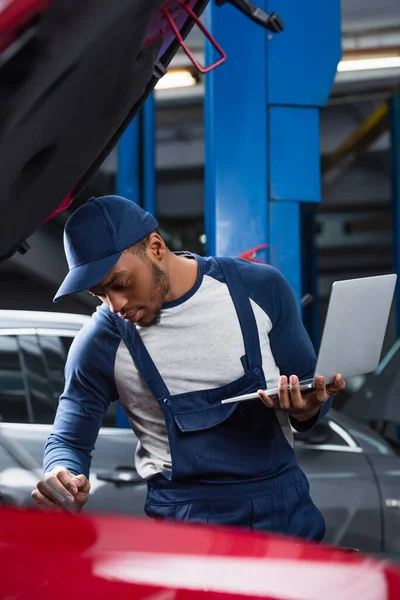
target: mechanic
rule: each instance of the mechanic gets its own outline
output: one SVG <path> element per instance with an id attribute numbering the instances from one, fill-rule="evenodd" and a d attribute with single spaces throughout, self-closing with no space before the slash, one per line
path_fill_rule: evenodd
<path id="1" fill-rule="evenodd" d="M 317 357 L 305 331 L 292 293 L 284 277 L 271 266 L 230 258 L 201 257 L 190 253 L 172 253 L 157 230 L 156 219 L 126 198 L 109 196 L 92 199 L 74 212 L 65 226 L 64 243 L 69 271 L 54 300 L 86 290 L 103 301 L 88 324 L 83 327 L 71 346 L 66 366 L 66 382 L 44 455 L 44 476 L 31 495 L 42 508 L 64 503 L 80 507 L 88 500 L 91 453 L 110 402 L 119 400 L 139 441 L 135 459 L 137 471 L 147 482 L 148 490 L 145 511 L 152 518 L 214 523 L 276 532 L 321 541 L 325 528 L 323 517 L 310 498 L 308 481 L 298 466 L 292 444 L 292 429 L 307 431 L 330 409 L 331 397 L 346 386 L 340 374 L 328 388 L 322 378 L 316 378 L 316 390 L 301 396 L 298 378 L 311 378 L 314 372 Z M 235 404 L 221 404 L 222 399 L 257 390 L 261 399 Z M 273 400 L 263 390 L 279 385 L 279 397 Z M 58 495 L 49 492 L 49 484 Z"/>

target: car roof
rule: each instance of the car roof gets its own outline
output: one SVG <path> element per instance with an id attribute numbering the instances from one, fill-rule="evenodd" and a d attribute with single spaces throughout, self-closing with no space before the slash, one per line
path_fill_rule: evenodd
<path id="1" fill-rule="evenodd" d="M 66 329 L 76 330 L 81 328 L 85 323 L 89 321 L 91 317 L 84 315 L 64 313 L 39 311 L 0 310 L 0 330 L 10 330 L 24 328 L 32 328 L 61 329 L 68 330 Z"/>
<path id="2" fill-rule="evenodd" d="M 102 2 L 91 0 L 80 3 L 57 0 L 11 0 L 0 6 L 0 133 L 1 181 L 0 212 L 1 216 L 0 261 L 27 249 L 26 239 L 59 210 L 67 208 L 81 193 L 92 176 L 114 147 L 157 83 L 180 46 L 162 8 L 166 6 L 182 38 L 186 38 L 195 23 L 187 8 L 199 16 L 210 0 L 167 0 L 120 0 L 116 2 Z"/>

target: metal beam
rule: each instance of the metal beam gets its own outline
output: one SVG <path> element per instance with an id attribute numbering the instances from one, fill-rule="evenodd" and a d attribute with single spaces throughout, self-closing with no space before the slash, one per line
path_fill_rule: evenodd
<path id="1" fill-rule="evenodd" d="M 156 211 L 155 168 L 155 135 L 154 102 L 153 95 L 151 95 L 140 112 L 130 125 L 118 143 L 117 194 L 134 201 L 150 212 L 155 215 Z M 129 420 L 118 403 L 117 408 L 116 423 L 117 427 L 130 428 Z"/>
<path id="2" fill-rule="evenodd" d="M 139 156 L 140 134 L 140 117 L 136 116 L 119 141 L 117 150 L 118 154 L 118 161 L 116 183 L 116 188 L 117 194 L 140 204 L 140 169 Z"/>
<path id="3" fill-rule="evenodd" d="M 387 130 L 389 123 L 389 107 L 387 102 L 383 102 L 340 144 L 334 152 L 322 158 L 322 167 L 323 181 L 325 185 L 331 184 L 346 171 L 360 153 L 365 151 Z"/>
<path id="4" fill-rule="evenodd" d="M 256 25 L 231 6 L 218 7 L 210 2 L 205 15 L 206 26 L 228 54 L 227 61 L 205 77 L 205 209 L 206 247 L 209 254 L 236 256 L 253 247 L 268 242 L 267 175 L 268 168 L 267 151 L 267 106 L 266 73 L 267 37 L 264 29 Z M 206 45 L 206 64 L 213 62 L 217 57 L 211 45 Z M 259 8 L 266 9 L 266 1 L 258 1 Z"/>
<path id="5" fill-rule="evenodd" d="M 143 208 L 155 216 L 156 212 L 156 178 L 155 155 L 155 109 L 154 96 L 152 93 L 144 105 L 141 112 L 142 156 L 142 179 L 143 183 L 142 190 L 142 204 Z"/>

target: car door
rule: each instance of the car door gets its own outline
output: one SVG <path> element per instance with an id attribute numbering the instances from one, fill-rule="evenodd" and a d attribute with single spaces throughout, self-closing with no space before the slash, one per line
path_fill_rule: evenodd
<path id="1" fill-rule="evenodd" d="M 367 552 L 380 552 L 382 548 L 382 522 L 379 492 L 374 475 L 363 449 L 347 431 L 331 418 L 325 418 L 308 434 L 295 434 L 295 448 L 299 463 L 309 480 L 313 500 L 326 519 L 326 533 L 324 542 L 341 546 L 355 548 Z"/>
<path id="2" fill-rule="evenodd" d="M 115 427 L 116 419 L 116 403 L 112 402 L 103 422 L 92 457 L 91 473 L 90 477 L 91 485 L 91 497 L 87 507 L 91 512 L 110 512 L 140 515 L 144 514 L 143 509 L 146 492 L 146 486 L 143 480 L 138 476 L 134 464 L 134 456 L 137 443 L 136 437 L 130 429 L 121 430 Z M 65 337 L 64 332 L 54 332 L 41 329 L 38 332 L 38 340 L 43 356 L 52 395 L 52 423 L 54 416 L 54 412 L 58 399 L 64 388 L 64 366 L 68 349 L 73 339 Z M 41 412 L 42 421 L 48 416 Z"/>
<path id="3" fill-rule="evenodd" d="M 34 366 L 29 360 L 25 362 L 26 356 L 20 343 L 23 336 L 18 336 L 18 330 L 1 330 L 0 337 L 0 436 L 26 454 L 27 460 L 38 460 L 40 465 L 45 440 L 48 434 L 42 430 L 32 432 L 34 420 L 32 401 L 34 390 L 30 391 L 28 382 L 30 378 L 29 371 Z M 0 446 L 0 489 L 3 494 L 4 503 L 9 504 L 23 505 L 32 504 L 30 493 L 35 483 L 35 475 L 28 472 L 14 454 L 9 452 L 3 442 Z M 25 330 L 26 338 L 24 342 L 29 346 L 35 338 L 35 331 L 31 329 Z M 40 375 L 38 374 L 38 387 L 40 387 Z"/>
<path id="4" fill-rule="evenodd" d="M 0 334 L 0 433 L 13 443 L 26 459 L 28 464 L 33 461 L 41 468 L 44 446 L 53 423 L 59 397 L 64 387 L 64 367 L 69 348 L 78 330 L 65 330 L 28 328 L 19 330 L 2 330 Z M 91 477 L 92 490 L 88 509 L 94 511 L 142 514 L 146 490 L 145 484 L 138 476 L 134 467 L 134 456 L 137 440 L 132 431 L 113 428 L 115 421 L 115 403 L 113 403 L 104 420 L 104 424 L 110 426 L 101 428 L 93 455 Z M 38 478 L 37 474 L 28 473 L 4 448 L 0 457 L 0 487 L 7 501 L 21 505 L 32 505 L 31 492 Z"/>

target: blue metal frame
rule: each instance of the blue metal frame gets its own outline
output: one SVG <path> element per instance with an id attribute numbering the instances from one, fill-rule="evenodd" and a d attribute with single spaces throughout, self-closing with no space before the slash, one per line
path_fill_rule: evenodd
<path id="1" fill-rule="evenodd" d="M 137 116 L 129 126 L 119 141 L 117 149 L 118 162 L 116 182 L 116 191 L 118 195 L 125 197 L 137 203 L 140 203 L 140 167 L 139 158 L 140 122 Z"/>
<path id="2" fill-rule="evenodd" d="M 302 294 L 301 259 L 301 247 L 300 206 L 300 202 L 293 202 L 275 201 L 269 203 L 270 227 L 270 261 L 287 279 L 295 295 L 298 305 L 299 310 L 301 310 L 300 302 Z"/>
<path id="3" fill-rule="evenodd" d="M 140 112 L 129 126 L 119 142 L 117 150 L 118 162 L 116 181 L 116 193 L 141 205 L 146 210 L 155 215 L 156 211 L 156 180 L 155 157 L 155 134 L 154 99 L 152 94 L 148 99 Z M 130 428 L 130 422 L 119 404 L 117 404 L 116 419 L 116 426 L 120 428 Z"/>
<path id="4" fill-rule="evenodd" d="M 322 107 L 327 102 L 341 56 L 341 0 L 310 0 L 306 2 L 290 0 L 269 0 L 268 4 L 270 11 L 276 11 L 283 20 L 285 27 L 283 32 L 273 38 L 269 44 L 267 73 L 269 104 L 283 106 Z"/>
<path id="5" fill-rule="evenodd" d="M 142 191 L 142 204 L 143 208 L 155 216 L 156 214 L 156 176 L 155 153 L 155 107 L 154 96 L 152 93 L 144 105 L 141 113 L 142 135 L 142 150 L 143 154 L 142 165 L 143 190 Z"/>
<path id="6" fill-rule="evenodd" d="M 392 208 L 393 238 L 393 249 L 394 267 L 398 277 L 396 296 L 396 327 L 397 337 L 400 337 L 400 243 L 400 95 L 398 95 L 391 100 L 391 141 L 392 163 L 393 199 Z"/>
<path id="7" fill-rule="evenodd" d="M 227 53 L 227 62 L 205 77 L 205 219 L 208 254 L 237 255 L 259 244 L 270 242 L 270 263 L 283 272 L 293 289 L 299 306 L 302 294 L 300 202 L 319 202 L 321 198 L 319 153 L 319 108 L 327 101 L 341 53 L 340 1 L 308 0 L 307 4 L 284 0 L 257 0 L 260 9 L 278 12 L 285 25 L 283 33 L 273 36 L 227 4 L 219 8 L 211 2 L 206 11 L 206 25 Z M 212 47 L 206 47 L 206 58 L 208 63 L 216 59 Z"/>
<path id="8" fill-rule="evenodd" d="M 229 53 L 227 62 L 205 77 L 205 225 L 207 254 L 235 256 L 260 244 L 268 242 L 268 213 L 266 201 L 267 177 L 267 122 L 266 105 L 267 101 L 266 84 L 266 32 L 229 5 L 219 8 L 213 2 L 208 5 L 205 17 L 206 25 L 218 42 Z M 206 44 L 206 64 L 216 60 L 215 49 Z M 257 1 L 261 8 L 266 8 L 266 2 Z M 240 40 L 235 39 L 235 32 L 240 32 Z"/>

